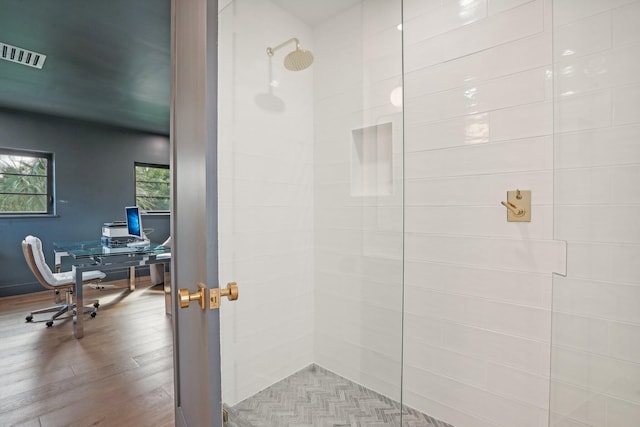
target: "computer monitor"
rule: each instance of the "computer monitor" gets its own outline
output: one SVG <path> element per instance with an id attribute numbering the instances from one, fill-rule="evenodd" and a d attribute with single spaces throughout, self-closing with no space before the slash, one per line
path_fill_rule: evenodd
<path id="1" fill-rule="evenodd" d="M 131 207 L 125 207 L 126 215 L 127 231 L 130 236 L 134 236 L 140 239 L 146 239 L 143 231 L 140 212 L 138 206 L 133 206 Z"/>

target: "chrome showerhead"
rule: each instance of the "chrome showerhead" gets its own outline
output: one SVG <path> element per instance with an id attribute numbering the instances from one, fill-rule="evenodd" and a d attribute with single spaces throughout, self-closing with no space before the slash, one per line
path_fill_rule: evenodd
<path id="1" fill-rule="evenodd" d="M 281 48 L 291 42 L 296 42 L 296 49 L 285 56 L 284 63 L 286 69 L 293 71 L 300 71 L 309 67 L 313 63 L 314 57 L 310 50 L 300 49 L 298 38 L 292 38 L 273 48 L 269 47 L 266 50 L 269 57 L 273 56 L 275 51 Z"/>

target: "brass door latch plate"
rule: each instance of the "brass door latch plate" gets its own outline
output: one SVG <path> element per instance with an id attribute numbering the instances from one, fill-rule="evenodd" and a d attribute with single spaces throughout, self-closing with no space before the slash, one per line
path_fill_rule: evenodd
<path id="1" fill-rule="evenodd" d="M 217 288 L 209 290 L 209 309 L 218 309 L 220 306 L 220 302 L 221 298 L 226 296 L 230 300 L 228 301 L 233 301 L 237 300 L 239 295 L 238 286 L 235 282 L 229 282 L 226 289 Z"/>
<path id="2" fill-rule="evenodd" d="M 199 283 L 198 286 L 198 290 L 194 293 L 190 293 L 188 289 L 184 288 L 179 290 L 179 300 L 181 308 L 188 308 L 191 301 L 197 301 L 202 310 L 206 310 L 206 296 L 208 292 L 209 309 L 213 310 L 219 308 L 221 298 L 226 296 L 231 301 L 237 300 L 239 295 L 238 286 L 235 282 L 229 282 L 226 289 L 214 288 L 216 289 L 207 289 L 205 284 Z"/>

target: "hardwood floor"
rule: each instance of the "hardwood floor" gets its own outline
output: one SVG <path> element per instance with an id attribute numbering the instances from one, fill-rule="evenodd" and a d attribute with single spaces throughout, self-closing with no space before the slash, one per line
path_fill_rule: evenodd
<path id="1" fill-rule="evenodd" d="M 86 318 L 83 339 L 77 340 L 73 337 L 71 319 L 57 321 L 48 329 L 44 322 L 37 322 L 45 316 L 36 314 L 34 323 L 25 323 L 25 317 L 31 310 L 54 305 L 51 291 L 0 299 L 0 426 L 54 427 L 59 426 L 174 426 L 174 407 L 172 333 L 171 317 L 165 314 L 163 291 L 149 286 L 147 278 L 141 278 L 134 293 L 121 289 L 109 289 L 101 291 L 85 288 L 85 303 L 97 298 L 101 305 L 95 318 Z"/>

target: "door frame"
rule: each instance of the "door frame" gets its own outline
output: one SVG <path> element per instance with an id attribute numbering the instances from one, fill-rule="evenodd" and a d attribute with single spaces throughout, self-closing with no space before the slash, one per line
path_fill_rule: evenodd
<path id="1" fill-rule="evenodd" d="M 222 426 L 219 310 L 202 310 L 196 303 L 181 310 L 177 290 L 183 287 L 194 293 L 198 283 L 204 283 L 210 288 L 218 288 L 217 187 L 217 156 L 218 0 L 171 0 L 171 115 L 170 119 L 172 216 L 171 223 L 172 247 L 172 267 L 171 272 L 174 338 L 175 423 L 180 427 Z"/>

